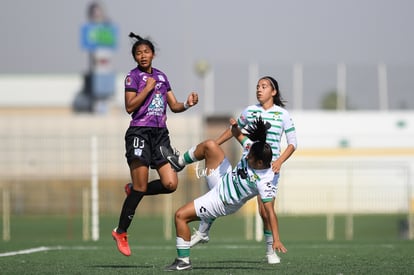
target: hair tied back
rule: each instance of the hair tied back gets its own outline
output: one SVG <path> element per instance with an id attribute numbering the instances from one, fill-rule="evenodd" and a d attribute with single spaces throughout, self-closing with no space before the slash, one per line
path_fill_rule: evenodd
<path id="1" fill-rule="evenodd" d="M 134 38 L 139 41 L 139 40 L 143 40 L 143 38 L 142 38 L 138 35 L 134 34 L 136 33 L 130 32 L 129 36 L 130 38 Z"/>

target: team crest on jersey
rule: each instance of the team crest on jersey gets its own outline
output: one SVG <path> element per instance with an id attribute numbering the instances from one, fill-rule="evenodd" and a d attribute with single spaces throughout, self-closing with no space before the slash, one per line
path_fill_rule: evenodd
<path id="1" fill-rule="evenodd" d="M 128 75 L 125 81 L 125 84 L 129 86 L 130 84 L 131 86 L 132 80 L 130 76 L 129 76 Z"/>
<path id="2" fill-rule="evenodd" d="M 255 174 L 254 174 L 250 176 L 250 181 L 254 182 L 255 181 L 259 180 L 259 177 Z"/>
<path id="3" fill-rule="evenodd" d="M 247 151 L 250 151 L 251 145 L 253 144 L 249 143 L 245 146 L 245 150 Z"/>
<path id="4" fill-rule="evenodd" d="M 164 104 L 161 93 L 158 91 L 156 92 L 155 92 L 154 96 L 148 108 L 148 114 L 150 115 L 159 116 L 163 116 Z"/>
<path id="5" fill-rule="evenodd" d="M 280 118 L 280 117 L 282 113 L 280 112 L 275 112 L 273 116 L 273 117 L 275 120 Z"/>
<path id="6" fill-rule="evenodd" d="M 242 114 L 238 120 L 238 124 L 240 121 L 246 121 L 246 117 Z"/>

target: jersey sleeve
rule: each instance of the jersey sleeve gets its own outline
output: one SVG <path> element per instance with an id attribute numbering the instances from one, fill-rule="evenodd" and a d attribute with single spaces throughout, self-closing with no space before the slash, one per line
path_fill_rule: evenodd
<path id="1" fill-rule="evenodd" d="M 131 73 L 129 73 L 126 77 L 124 83 L 125 87 L 125 91 L 134 91 L 134 92 L 138 91 L 138 84 L 136 80 L 132 77 Z"/>
<path id="2" fill-rule="evenodd" d="M 285 111 L 283 116 L 284 130 L 286 138 L 287 144 L 289 145 L 293 145 L 296 149 L 297 147 L 297 143 L 296 132 L 294 124 L 292 119 L 287 111 Z"/>
<path id="3" fill-rule="evenodd" d="M 248 154 L 251 147 L 253 143 L 247 136 L 245 136 L 241 143 L 243 149 L 242 154 L 243 157 L 247 156 L 247 154 Z"/>
<path id="4" fill-rule="evenodd" d="M 165 76 L 166 82 L 165 80 L 166 91 L 168 92 L 172 91 L 172 89 L 169 81 L 166 75 Z"/>
<path id="5" fill-rule="evenodd" d="M 238 118 L 237 121 L 239 128 L 242 129 L 248 124 L 248 108 L 244 109 Z"/>

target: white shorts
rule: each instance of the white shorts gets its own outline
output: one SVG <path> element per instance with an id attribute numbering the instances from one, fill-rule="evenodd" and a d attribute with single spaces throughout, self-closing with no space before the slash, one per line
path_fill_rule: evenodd
<path id="1" fill-rule="evenodd" d="M 205 172 L 207 172 L 206 179 L 209 189 L 210 190 L 219 183 L 221 179 L 226 173 L 230 173 L 232 170 L 231 164 L 227 158 L 224 158 L 223 160 L 216 169 L 208 171 Z"/>
<path id="2" fill-rule="evenodd" d="M 196 214 L 201 220 L 209 222 L 210 221 L 221 216 L 229 215 L 239 210 L 243 206 L 243 202 L 236 204 L 230 205 L 226 205 L 222 202 L 218 193 L 219 189 L 217 186 L 202 196 L 194 200 L 194 205 Z"/>
<path id="3" fill-rule="evenodd" d="M 278 174 L 274 174 L 274 177 L 272 183 L 276 188 L 276 192 L 277 192 L 278 186 L 278 184 L 280 173 L 276 173 Z"/>
<path id="4" fill-rule="evenodd" d="M 222 183 L 221 179 L 226 173 L 231 172 L 232 168 L 230 163 L 226 157 L 218 168 L 207 172 L 209 172 L 206 178 L 210 191 L 198 198 L 194 199 L 194 205 L 196 212 L 197 216 L 202 220 L 209 221 L 218 217 L 228 215 L 235 212 L 242 207 L 243 203 L 235 205 L 224 205 L 220 198 L 218 191 L 219 191 L 218 185 Z"/>

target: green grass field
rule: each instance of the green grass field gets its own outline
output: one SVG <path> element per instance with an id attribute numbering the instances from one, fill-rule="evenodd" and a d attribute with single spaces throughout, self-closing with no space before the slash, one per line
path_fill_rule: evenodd
<path id="1" fill-rule="evenodd" d="M 282 256 L 282 263 L 275 265 L 267 265 L 264 256 L 264 245 L 260 242 L 244 240 L 244 220 L 238 216 L 225 217 L 217 220 L 210 235 L 211 241 L 207 244 L 192 248 L 191 255 L 193 270 L 184 273 L 199 274 L 414 274 L 414 242 L 401 239 L 399 235 L 399 220 L 406 218 L 402 215 L 374 215 L 372 216 L 356 216 L 354 220 L 354 239 L 350 241 L 344 239 L 344 217 L 336 217 L 335 222 L 335 241 L 326 241 L 326 221 L 324 216 L 305 217 L 301 216 L 279 216 L 282 240 L 289 251 Z M 130 257 L 122 256 L 117 250 L 114 242 L 110 236 L 111 229 L 117 224 L 117 217 L 104 217 L 100 219 L 100 241 L 82 241 L 82 230 L 79 218 L 22 217 L 12 216 L 11 241 L 1 241 L 0 252 L 0 274 L 162 274 L 164 266 L 170 264 L 176 256 L 175 240 L 163 240 L 161 218 L 136 217 L 129 231 L 132 253 Z M 192 223 L 192 227 L 198 224 Z"/>

